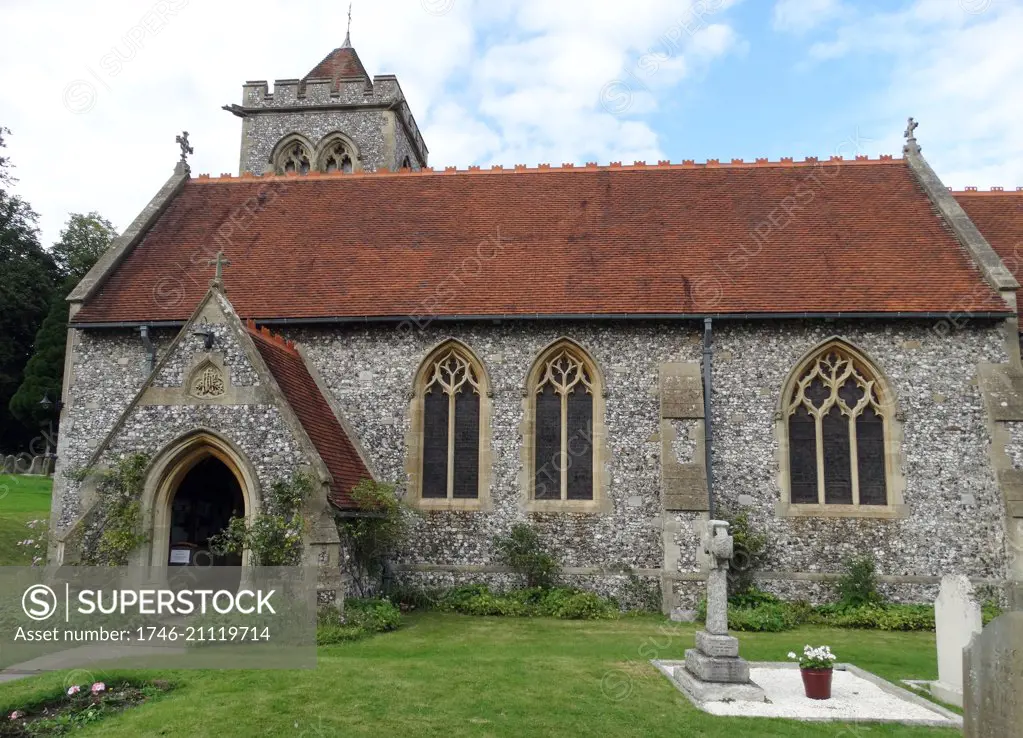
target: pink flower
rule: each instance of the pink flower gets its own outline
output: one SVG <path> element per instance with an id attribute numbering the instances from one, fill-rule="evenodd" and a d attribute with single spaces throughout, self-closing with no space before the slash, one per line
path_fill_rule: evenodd
<path id="1" fill-rule="evenodd" d="M 97 682 L 92 685 L 91 690 L 92 694 L 97 694 L 106 690 L 105 684 L 101 682 Z"/>
<path id="2" fill-rule="evenodd" d="M 22 718 L 24 715 L 24 713 L 20 711 L 13 711 L 8 718 L 11 720 L 16 720 Z"/>
<path id="3" fill-rule="evenodd" d="M 72 695 L 77 694 L 80 690 L 80 686 L 78 685 L 72 685 L 67 691 L 67 695 L 71 696 Z"/>

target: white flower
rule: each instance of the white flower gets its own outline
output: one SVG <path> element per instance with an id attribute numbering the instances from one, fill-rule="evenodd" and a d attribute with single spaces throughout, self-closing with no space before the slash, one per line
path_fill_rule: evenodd
<path id="1" fill-rule="evenodd" d="M 67 691 L 67 695 L 70 696 L 76 694 L 80 691 L 80 685 L 72 685 Z"/>
<path id="2" fill-rule="evenodd" d="M 796 654 L 793 652 L 789 652 L 788 654 L 788 658 L 790 659 L 794 659 L 798 658 Z"/>

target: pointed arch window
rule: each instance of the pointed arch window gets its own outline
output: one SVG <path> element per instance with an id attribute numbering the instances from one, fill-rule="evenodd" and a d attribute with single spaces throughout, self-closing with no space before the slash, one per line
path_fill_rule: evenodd
<path id="1" fill-rule="evenodd" d="M 424 362 L 417 376 L 415 406 L 413 413 L 416 429 L 410 470 L 416 495 L 424 507 L 471 507 L 485 498 L 489 484 L 486 473 L 489 456 L 489 396 L 488 383 L 481 364 L 467 348 L 456 342 L 448 342 L 432 352 Z"/>
<path id="2" fill-rule="evenodd" d="M 353 171 L 353 159 L 352 154 L 347 145 L 341 141 L 336 141 L 325 151 L 322 171 L 329 173 L 337 172 L 350 173 Z"/>
<path id="3" fill-rule="evenodd" d="M 274 168 L 277 174 L 289 174 L 296 173 L 302 175 L 308 174 L 311 168 L 310 148 L 304 141 L 294 137 L 289 140 L 285 140 L 274 157 Z"/>
<path id="4" fill-rule="evenodd" d="M 568 340 L 562 340 L 543 352 L 531 372 L 527 384 L 527 426 L 526 461 L 529 477 L 529 498 L 534 509 L 546 509 L 560 505 L 568 509 L 596 505 L 602 497 L 599 460 L 602 452 L 603 424 L 603 391 L 601 379 L 594 362 L 580 347 Z"/>
<path id="5" fill-rule="evenodd" d="M 316 169 L 321 172 L 332 173 L 338 172 L 351 173 L 360 169 L 358 150 L 354 142 L 347 136 L 340 132 L 333 132 L 323 137 L 317 145 L 315 158 L 316 162 Z"/>
<path id="6" fill-rule="evenodd" d="M 801 363 L 787 385 L 781 414 L 785 450 L 783 462 L 787 468 L 789 504 L 795 507 L 812 506 L 817 510 L 840 510 L 853 514 L 858 510 L 870 514 L 893 509 L 901 502 L 897 466 L 896 421 L 890 394 L 879 372 L 860 354 L 840 341 L 834 339 Z"/>

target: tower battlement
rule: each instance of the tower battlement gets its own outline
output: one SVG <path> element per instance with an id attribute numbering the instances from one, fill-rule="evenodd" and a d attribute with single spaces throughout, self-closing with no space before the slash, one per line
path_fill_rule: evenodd
<path id="1" fill-rule="evenodd" d="M 239 173 L 332 171 L 331 167 L 347 171 L 409 168 L 417 170 L 427 166 L 428 150 L 396 76 L 389 74 L 369 76 L 355 51 L 347 44 L 334 50 L 302 79 L 275 79 L 272 89 L 266 80 L 246 81 L 243 86 L 241 104 L 225 105 L 224 109 L 243 119 Z"/>

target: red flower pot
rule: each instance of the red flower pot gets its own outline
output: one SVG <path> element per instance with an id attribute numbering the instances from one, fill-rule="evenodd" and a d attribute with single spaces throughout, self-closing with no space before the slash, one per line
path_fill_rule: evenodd
<path id="1" fill-rule="evenodd" d="M 832 669 L 800 669 L 806 697 L 812 699 L 823 700 L 830 699 L 833 671 Z"/>

